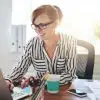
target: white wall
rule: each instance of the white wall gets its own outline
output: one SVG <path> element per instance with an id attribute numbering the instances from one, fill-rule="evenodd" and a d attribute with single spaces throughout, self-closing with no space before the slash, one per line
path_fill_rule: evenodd
<path id="1" fill-rule="evenodd" d="M 3 71 L 4 69 L 6 73 L 8 70 L 8 68 L 7 68 L 9 64 L 10 60 L 9 51 L 10 46 L 9 45 L 9 33 L 11 24 L 11 20 L 12 6 L 12 0 L 0 0 L 0 69 L 1 67 Z"/>
<path id="2" fill-rule="evenodd" d="M 11 41 L 10 43 L 11 39 L 11 29 L 10 31 L 11 27 L 12 13 L 12 0 L 0 0 L 0 67 L 4 73 L 5 74 L 7 75 L 8 74 L 11 72 L 12 67 L 17 66 L 18 61 L 19 61 L 22 54 L 23 53 L 13 53 L 9 52 L 11 51 L 11 43 L 10 45 Z"/>

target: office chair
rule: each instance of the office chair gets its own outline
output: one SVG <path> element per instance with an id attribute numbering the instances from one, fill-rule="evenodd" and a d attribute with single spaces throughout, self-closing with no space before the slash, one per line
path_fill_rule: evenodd
<path id="1" fill-rule="evenodd" d="M 77 53 L 77 56 L 76 63 L 77 67 L 76 76 L 77 74 L 78 78 L 83 79 L 92 79 L 93 75 L 94 65 L 95 55 L 95 51 L 94 46 L 90 43 L 87 42 L 83 40 L 77 40 L 77 47 L 80 48 L 78 47 L 85 48 L 87 50 L 87 54 L 86 52 L 84 53 L 79 53 L 77 48 L 78 55 Z"/>

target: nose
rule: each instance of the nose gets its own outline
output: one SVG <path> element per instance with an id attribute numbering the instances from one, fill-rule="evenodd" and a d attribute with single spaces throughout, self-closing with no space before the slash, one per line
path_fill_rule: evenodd
<path id="1" fill-rule="evenodd" d="M 38 28 L 37 28 L 34 30 L 38 33 L 42 32 L 42 29 Z"/>

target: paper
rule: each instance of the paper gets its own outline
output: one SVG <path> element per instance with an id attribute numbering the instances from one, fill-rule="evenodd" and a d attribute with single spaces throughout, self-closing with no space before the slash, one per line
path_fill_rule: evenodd
<path id="1" fill-rule="evenodd" d="M 87 93 L 87 95 L 89 99 L 90 100 L 97 100 L 96 96 L 92 93 Z"/>
<path id="2" fill-rule="evenodd" d="M 96 100 L 100 100 L 100 81 L 98 80 L 96 80 L 92 82 L 85 82 L 85 86 L 86 85 L 91 89 L 94 94 L 96 98 Z"/>

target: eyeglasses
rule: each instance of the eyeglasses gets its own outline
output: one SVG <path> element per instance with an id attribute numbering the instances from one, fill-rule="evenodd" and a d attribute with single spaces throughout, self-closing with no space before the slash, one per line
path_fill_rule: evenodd
<path id="1" fill-rule="evenodd" d="M 46 23 L 41 23 L 37 25 L 35 24 L 31 24 L 31 27 L 34 29 L 45 29 L 49 26 L 48 25 L 53 23 L 53 21 Z"/>

